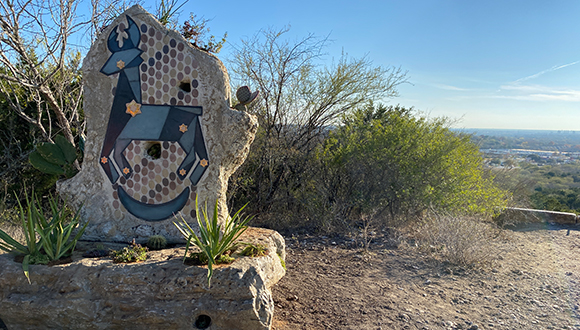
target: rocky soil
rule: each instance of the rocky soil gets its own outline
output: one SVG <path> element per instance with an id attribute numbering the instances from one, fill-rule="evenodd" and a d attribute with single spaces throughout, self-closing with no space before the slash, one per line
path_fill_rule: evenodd
<path id="1" fill-rule="evenodd" d="M 375 239 L 368 252 L 353 247 L 348 240 L 307 236 L 287 238 L 287 275 L 272 289 L 276 307 L 274 330 L 299 329 L 546 329 L 580 329 L 580 266 L 577 259 L 580 249 L 580 228 L 544 224 L 506 230 L 493 242 L 496 253 L 490 264 L 479 268 L 463 268 L 442 262 L 408 244 L 402 244 L 395 248 L 390 245 L 386 236 Z"/>

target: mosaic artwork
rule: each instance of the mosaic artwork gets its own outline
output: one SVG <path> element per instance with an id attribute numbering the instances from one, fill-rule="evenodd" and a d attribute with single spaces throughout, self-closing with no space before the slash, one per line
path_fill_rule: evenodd
<path id="1" fill-rule="evenodd" d="M 196 59 L 182 53 L 185 45 L 144 24 L 138 25 L 131 17 L 126 16 L 127 24 L 121 22 L 110 34 L 106 43 L 111 54 L 101 70 L 102 74 L 118 77 L 117 85 L 112 91 L 114 97 L 99 162 L 114 189 L 114 199 L 115 217 L 119 218 L 126 211 L 141 219 L 148 221 L 160 221 L 171 217 L 179 212 L 187 212 L 194 216 L 191 202 L 197 184 L 210 164 L 200 122 L 204 110 L 198 103 L 199 85 Z M 152 152 L 156 147 L 158 151 Z"/>

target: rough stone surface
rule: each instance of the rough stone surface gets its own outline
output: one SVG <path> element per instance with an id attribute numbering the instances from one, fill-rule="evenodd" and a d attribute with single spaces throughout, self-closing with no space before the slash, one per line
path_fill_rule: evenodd
<path id="1" fill-rule="evenodd" d="M 175 208 L 192 225 L 196 224 L 194 214 L 196 195 L 201 205 L 207 203 L 210 210 L 218 199 L 221 222 L 228 213 L 225 198 L 228 178 L 245 160 L 257 129 L 256 116 L 231 109 L 229 79 L 225 68 L 219 59 L 211 54 L 194 48 L 175 31 L 167 30 L 138 4 L 127 10 L 110 24 L 92 46 L 83 63 L 83 76 L 85 80 L 84 107 L 87 124 L 87 136 L 82 170 L 74 178 L 58 183 L 57 189 L 75 206 L 83 204 L 81 218 L 89 223 L 83 238 L 88 240 L 125 242 L 135 238 L 139 242 L 145 242 L 149 235 L 162 234 L 171 242 L 183 241 L 174 225 L 172 216 L 165 219 L 144 219 L 155 212 L 141 212 L 143 216 L 128 211 L 119 190 L 126 192 L 125 200 L 133 199 L 143 211 L 150 205 L 156 207 L 177 200 L 181 193 L 187 194 L 185 206 Z M 189 151 L 181 149 L 182 143 L 169 136 L 194 132 L 196 125 L 200 127 L 202 139 L 195 135 L 195 152 L 194 162 L 183 178 L 179 179 L 180 167 L 187 157 Z M 165 131 L 155 135 L 150 125 L 156 124 L 154 110 L 171 108 L 173 117 L 159 123 Z M 104 170 L 105 166 L 112 166 L 121 176 L 110 178 Z M 159 156 L 150 156 L 147 151 L 155 143 L 161 147 Z M 134 80 L 131 89 L 121 82 L 124 76 Z M 124 110 L 115 117 L 112 110 L 121 106 Z M 126 47 L 115 53 L 110 48 L 117 45 Z M 125 125 L 122 132 L 114 133 L 116 125 Z M 119 144 L 124 141 L 128 143 L 123 152 Z M 116 146 L 119 150 L 108 151 L 107 146 Z M 118 159 L 127 158 L 128 164 L 122 164 Z M 129 41 L 138 44 L 129 50 Z M 137 99 L 131 106 L 127 99 Z M 122 171 L 129 172 L 125 178 Z M 114 152 L 120 152 L 116 159 Z"/>
<path id="2" fill-rule="evenodd" d="M 10 254 L 0 254 L 0 318 L 10 330 L 31 329 L 199 329 L 194 325 L 200 314 L 211 317 L 211 324 L 207 329 L 216 330 L 255 329 L 270 329 L 274 306 L 270 289 L 285 273 L 280 259 L 285 260 L 284 239 L 277 232 L 265 229 L 251 228 L 240 238 L 245 242 L 258 242 L 267 246 L 268 254 L 262 257 L 241 257 L 229 265 L 216 267 L 210 290 L 206 285 L 207 267 L 187 266 L 182 263 L 184 247 L 150 252 L 147 262 L 128 264 L 114 264 L 110 258 L 92 259 L 80 257 L 82 251 L 75 252 L 72 263 L 54 266 L 34 265 L 30 267 L 31 285 L 24 277 L 20 263 L 15 262 Z"/>

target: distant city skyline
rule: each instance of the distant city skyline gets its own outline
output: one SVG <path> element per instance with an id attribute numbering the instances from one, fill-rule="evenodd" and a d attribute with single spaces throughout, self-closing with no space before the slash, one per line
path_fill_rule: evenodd
<path id="1" fill-rule="evenodd" d="M 377 1 L 251 1 L 242 3 L 227 0 L 218 2 L 189 1 L 181 10 L 180 23 L 188 18 L 190 12 L 209 19 L 210 32 L 220 38 L 227 31 L 227 42 L 219 56 L 226 65 L 232 49 L 243 38 L 253 37 L 261 28 L 290 26 L 290 38 L 299 39 L 310 33 L 332 40 L 327 49 L 327 63 L 339 57 L 343 51 L 354 57 L 367 56 L 375 65 L 400 67 L 408 72 L 409 83 L 399 87 L 400 97 L 388 100 L 388 104 L 399 104 L 416 109 L 431 116 L 444 116 L 460 120 L 454 127 L 560 130 L 580 130 L 580 28 L 577 23 L 580 16 L 580 1 L 497 0 L 481 1 L 443 0 Z M 146 1 L 141 5 L 154 12 L 155 2 Z"/>

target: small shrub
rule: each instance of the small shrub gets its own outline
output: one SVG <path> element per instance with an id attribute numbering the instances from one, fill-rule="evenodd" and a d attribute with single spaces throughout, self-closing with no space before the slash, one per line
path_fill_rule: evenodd
<path id="1" fill-rule="evenodd" d="M 112 251 L 111 254 L 115 263 L 127 263 L 143 261 L 147 260 L 147 251 L 148 251 L 147 247 L 143 247 L 139 244 L 136 244 L 134 240 L 129 247 L 125 247 L 120 250 Z"/>
<path id="2" fill-rule="evenodd" d="M 267 251 L 266 247 L 265 246 L 261 244 L 243 243 L 242 244 L 246 247 L 241 251 L 241 255 L 246 256 L 255 257 L 262 256 L 266 255 Z"/>
<path id="3" fill-rule="evenodd" d="M 230 255 L 226 254 L 222 254 L 217 257 L 216 258 L 215 263 L 218 264 L 229 264 L 236 260 Z"/>
<path id="4" fill-rule="evenodd" d="M 161 235 L 153 235 L 148 238 L 147 247 L 152 250 L 159 250 L 164 249 L 167 245 L 167 241 L 165 237 Z"/>
<path id="5" fill-rule="evenodd" d="M 429 212 L 420 224 L 418 235 L 418 240 L 422 247 L 430 252 L 442 257 L 452 264 L 467 266 L 474 266 L 489 263 L 494 255 L 493 244 L 495 229 L 492 224 L 484 222 L 480 219 L 473 217 L 464 217 L 448 215 L 444 215 L 434 212 Z"/>

